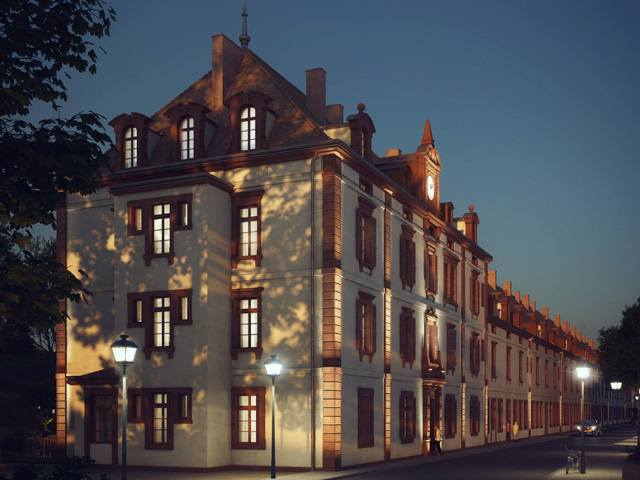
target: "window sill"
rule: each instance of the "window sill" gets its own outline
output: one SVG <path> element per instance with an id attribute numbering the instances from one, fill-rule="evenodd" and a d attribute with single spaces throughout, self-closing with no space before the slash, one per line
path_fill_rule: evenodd
<path id="1" fill-rule="evenodd" d="M 167 260 L 168 265 L 172 265 L 174 263 L 175 257 L 175 253 L 173 252 L 168 252 L 170 253 L 154 254 L 145 254 L 144 253 L 143 258 L 145 262 L 145 266 L 148 267 L 151 265 L 151 260 L 155 259 L 156 258 L 166 258 Z"/>
<path id="2" fill-rule="evenodd" d="M 372 352 L 363 350 L 359 350 L 359 360 L 362 362 L 364 356 L 368 356 L 369 358 L 369 363 L 372 363 L 372 359 L 375 353 L 376 352 Z"/>
<path id="3" fill-rule="evenodd" d="M 414 443 L 414 437 L 410 437 L 402 438 L 401 436 L 400 442 L 401 440 L 401 444 Z"/>
<path id="4" fill-rule="evenodd" d="M 445 307 L 447 307 L 451 308 L 457 312 L 458 310 L 458 304 L 449 300 L 445 299 Z"/>
<path id="5" fill-rule="evenodd" d="M 156 352 L 166 352 L 168 356 L 169 359 L 173 359 L 175 350 L 175 347 L 171 346 L 169 347 L 147 347 L 143 348 L 143 351 L 145 355 L 145 359 L 150 359 L 151 353 Z"/>
<path id="6" fill-rule="evenodd" d="M 233 256 L 231 259 L 231 265 L 234 269 L 238 268 L 238 264 L 244 263 L 248 261 L 253 261 L 256 268 L 261 266 L 262 255 L 260 253 L 259 255 L 249 256 Z"/>
<path id="7" fill-rule="evenodd" d="M 237 360 L 238 358 L 238 354 L 241 353 L 253 353 L 255 354 L 255 358 L 256 360 L 260 360 L 262 355 L 263 349 L 262 347 L 259 347 L 255 348 L 231 348 L 231 354 L 232 360 Z"/>

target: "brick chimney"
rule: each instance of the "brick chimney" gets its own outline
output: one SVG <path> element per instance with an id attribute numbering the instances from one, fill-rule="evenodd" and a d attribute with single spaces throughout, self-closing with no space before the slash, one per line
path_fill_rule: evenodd
<path id="1" fill-rule="evenodd" d="M 503 283 L 503 290 L 505 295 L 507 296 L 511 296 L 512 294 L 512 282 L 510 281 L 506 281 L 504 282 Z"/>
<path id="2" fill-rule="evenodd" d="M 306 71 L 306 105 L 318 118 L 322 125 L 326 124 L 327 119 L 326 110 L 326 71 L 320 67 Z"/>
<path id="3" fill-rule="evenodd" d="M 440 216 L 443 221 L 449 224 L 453 224 L 453 218 L 454 206 L 452 202 L 440 203 Z"/>
<path id="4" fill-rule="evenodd" d="M 223 34 L 219 34 L 212 37 L 212 69 L 211 73 L 212 87 L 212 98 L 210 108 L 214 110 L 225 107 L 223 102 L 238 71 L 243 58 L 243 50 Z"/>
<path id="5" fill-rule="evenodd" d="M 547 307 L 543 307 L 542 312 L 543 318 L 548 319 L 549 319 L 549 308 Z M 559 326 L 558 324 L 557 326 Z"/>
<path id="6" fill-rule="evenodd" d="M 344 123 L 344 109 L 343 105 L 339 104 L 335 104 L 326 106 L 326 120 L 328 125 L 340 124 Z"/>
<path id="7" fill-rule="evenodd" d="M 521 297 L 520 293 L 522 292 L 519 291 L 515 291 L 515 294 L 514 295 L 517 302 L 521 302 Z"/>
<path id="8" fill-rule="evenodd" d="M 561 322 L 562 326 L 562 330 L 566 333 L 569 334 L 570 332 L 570 323 L 567 321 L 563 321 Z M 557 316 L 559 320 L 560 317 L 561 316 Z"/>
<path id="9" fill-rule="evenodd" d="M 525 308 L 528 310 L 530 309 L 530 305 L 529 300 L 530 302 L 530 296 L 528 295 L 523 295 L 522 298 L 522 302 Z"/>
<path id="10" fill-rule="evenodd" d="M 495 270 L 490 270 L 488 273 L 488 282 L 489 284 L 494 290 L 497 289 L 497 271 Z"/>
<path id="11" fill-rule="evenodd" d="M 392 149 L 387 149 L 386 152 L 386 157 L 397 156 L 403 155 L 402 154 L 402 150 L 399 148 L 394 148 Z"/>
<path id="12" fill-rule="evenodd" d="M 554 315 L 554 323 L 556 326 L 560 328 L 561 326 L 561 320 L 560 315 Z"/>
<path id="13" fill-rule="evenodd" d="M 478 215 L 474 211 L 474 206 L 469 204 L 469 212 L 464 214 L 463 217 L 465 224 L 465 235 L 475 243 L 477 243 L 477 228 L 479 223 L 479 219 Z"/>
<path id="14" fill-rule="evenodd" d="M 534 301 L 532 301 L 530 302 L 531 310 L 535 312 L 537 311 L 536 308 L 536 302 Z"/>

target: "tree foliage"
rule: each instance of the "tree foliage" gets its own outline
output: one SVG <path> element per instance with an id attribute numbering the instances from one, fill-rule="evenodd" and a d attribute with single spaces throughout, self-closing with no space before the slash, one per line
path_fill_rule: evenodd
<path id="1" fill-rule="evenodd" d="M 622 381 L 625 388 L 632 387 L 638 388 L 640 384 L 640 297 L 635 304 L 625 307 L 619 325 L 600 329 L 598 339 L 598 354 L 600 371 L 607 381 Z"/>
<path id="2" fill-rule="evenodd" d="M 81 112 L 67 119 L 45 119 L 35 125 L 25 120 L 34 101 L 47 102 L 55 111 L 67 98 L 67 89 L 64 82 L 72 71 L 96 73 L 97 52 L 90 40 L 108 35 L 116 13 L 101 0 L 5 0 L 0 5 L 0 228 L 0 247 L 4 255 L 0 281 L 0 314 L 6 321 L 37 323 L 64 320 L 66 314 L 58 311 L 55 299 L 79 301 L 90 293 L 82 287 L 80 280 L 53 259 L 34 255 L 29 249 L 33 242 L 31 228 L 37 224 L 56 226 L 55 210 L 68 193 L 87 195 L 97 190 L 95 179 L 108 164 L 101 148 L 110 141 L 102 125 L 102 116 L 92 112 Z"/>

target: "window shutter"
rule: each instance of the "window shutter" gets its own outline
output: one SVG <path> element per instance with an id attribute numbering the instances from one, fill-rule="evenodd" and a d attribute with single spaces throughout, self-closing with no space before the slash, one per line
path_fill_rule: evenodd
<path id="1" fill-rule="evenodd" d="M 412 316 L 408 318 L 409 326 L 409 332 L 408 343 L 409 341 L 408 348 L 408 353 L 409 361 L 412 362 L 414 361 L 416 357 L 415 353 L 416 337 L 416 323 L 415 318 Z"/>
<path id="2" fill-rule="evenodd" d="M 406 280 L 407 271 L 406 270 L 407 257 L 406 246 L 406 242 L 401 236 L 400 241 L 400 277 L 402 281 Z"/>
<path id="3" fill-rule="evenodd" d="M 403 367 L 405 362 L 408 358 L 407 351 L 407 323 L 408 319 L 405 314 L 401 314 L 400 319 L 400 357 L 403 361 Z"/>
<path id="4" fill-rule="evenodd" d="M 363 303 L 358 299 L 356 302 L 356 349 L 361 352 L 363 350 L 362 339 L 362 328 L 364 319 L 363 310 Z"/>
<path id="5" fill-rule="evenodd" d="M 356 256 L 359 261 L 363 261 L 363 229 L 364 231 L 363 224 L 363 218 L 362 209 L 358 208 L 356 212 Z"/>
<path id="6" fill-rule="evenodd" d="M 376 250 L 377 246 L 376 231 L 377 233 L 376 224 L 376 219 L 372 216 L 370 219 L 370 230 L 369 234 L 370 248 L 370 265 L 373 269 L 376 265 L 376 256 L 377 258 Z"/>
<path id="7" fill-rule="evenodd" d="M 456 364 L 456 333 L 455 329 L 448 326 L 447 333 L 447 364 L 448 362 L 447 368 L 455 368 Z"/>
<path id="8" fill-rule="evenodd" d="M 415 431 L 416 431 L 415 427 L 416 423 L 416 400 L 413 394 L 410 400 L 410 422 L 409 426 L 410 430 L 410 435 L 409 435 L 411 439 L 415 439 L 416 435 Z"/>
<path id="9" fill-rule="evenodd" d="M 376 347 L 377 341 L 376 343 L 377 333 L 377 324 L 376 305 L 371 303 L 371 352 L 374 353 L 376 352 Z"/>
<path id="10" fill-rule="evenodd" d="M 415 242 L 411 241 L 408 241 L 408 251 L 407 255 L 409 264 L 408 267 L 408 281 L 411 285 L 415 285 L 416 271 L 416 263 L 415 246 Z"/>

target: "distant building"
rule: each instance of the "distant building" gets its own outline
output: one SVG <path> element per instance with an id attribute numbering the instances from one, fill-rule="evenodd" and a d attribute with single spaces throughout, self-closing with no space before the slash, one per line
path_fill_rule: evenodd
<path id="1" fill-rule="evenodd" d="M 568 431 L 579 418 L 579 391 L 573 368 L 583 359 L 595 362 L 595 345 L 566 323 L 539 312 L 528 296 L 497 285 L 491 255 L 478 245 L 479 218 L 473 207 L 456 219 L 452 203 L 442 203 L 439 178 L 442 167 L 428 120 L 414 153 L 389 150 L 380 158 L 371 148 L 375 125 L 362 103 L 345 120 L 342 105 L 326 105 L 326 72 L 320 68 L 307 71 L 306 93 L 299 90 L 248 48 L 246 29 L 240 47 L 221 34 L 212 38 L 212 69 L 154 114 L 124 113 L 110 122 L 116 133 L 112 172 L 100 179 L 100 189 L 91 196 L 69 196 L 59 211 L 58 258 L 72 270 L 87 272 L 87 286 L 94 294 L 87 303 L 66 305 L 71 320 L 58 331 L 58 436 L 69 455 L 90 455 L 100 464 L 119 464 L 119 378 L 109 346 L 124 331 L 141 347 L 136 362 L 128 371 L 128 464 L 142 467 L 199 470 L 269 466 L 272 399 L 262 364 L 273 353 L 286 365 L 276 387 L 277 464 L 286 469 L 334 469 L 430 453 L 434 427 L 441 424 L 446 451 L 506 440 L 507 423 L 519 422 L 521 437 Z M 587 416 L 615 423 L 629 418 L 629 395 L 611 393 L 600 381 L 588 382 Z"/>

